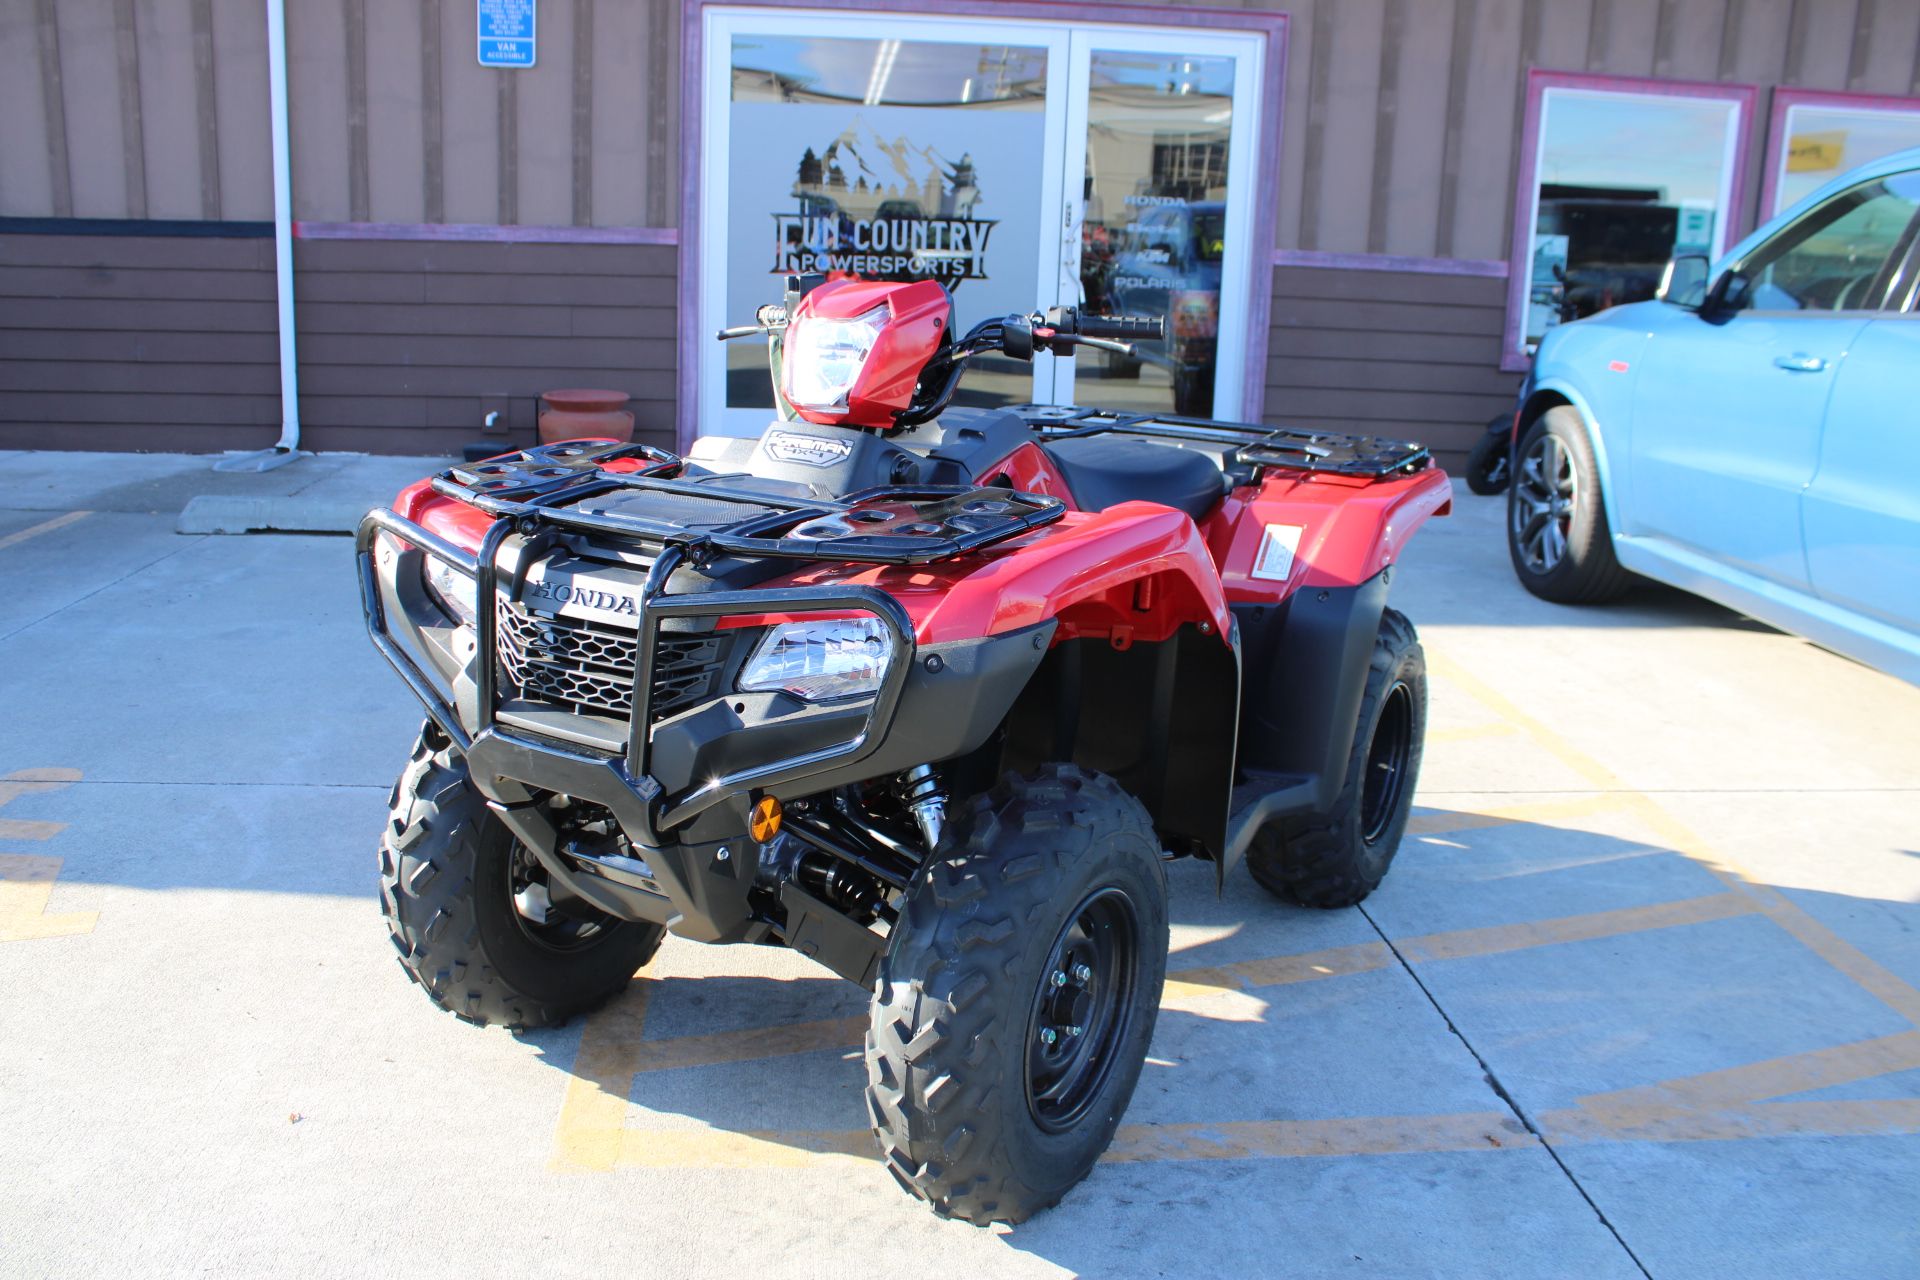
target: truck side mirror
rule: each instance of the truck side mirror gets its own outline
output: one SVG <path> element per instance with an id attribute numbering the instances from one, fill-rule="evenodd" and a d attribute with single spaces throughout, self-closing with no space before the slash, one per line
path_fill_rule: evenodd
<path id="1" fill-rule="evenodd" d="M 1690 310 L 1700 311 L 1707 296 L 1711 264 L 1705 255 L 1688 254 L 1674 257 L 1667 263 L 1655 295 L 1657 299 Z"/>

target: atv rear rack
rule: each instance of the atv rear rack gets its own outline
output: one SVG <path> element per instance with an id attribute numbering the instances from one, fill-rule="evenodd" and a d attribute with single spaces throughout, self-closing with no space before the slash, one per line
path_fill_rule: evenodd
<path id="1" fill-rule="evenodd" d="M 1026 405 L 1015 410 L 1048 441 L 1102 434 L 1125 434 L 1225 446 L 1230 463 L 1251 467 L 1258 473 L 1270 467 L 1376 478 L 1416 473 L 1432 465 L 1431 453 L 1421 444 L 1390 439 L 1166 415 L 1136 414 L 1063 406 Z"/>
<path id="2" fill-rule="evenodd" d="M 635 539 L 654 547 L 679 546 L 697 567 L 717 555 L 915 565 L 959 557 L 1059 520 L 1067 510 L 1061 500 L 1000 489 L 965 486 L 886 486 L 858 491 L 841 500 L 800 499 L 729 485 L 732 475 L 694 481 L 676 478 L 682 459 L 650 446 L 570 443 L 535 447 L 484 462 L 453 467 L 433 480 L 434 489 L 530 533 L 542 526 Z M 629 514 L 579 510 L 580 503 L 622 491 L 646 491 L 753 508 L 738 521 L 696 531 L 670 521 Z M 638 459 L 637 470 L 606 470 L 605 463 Z"/>

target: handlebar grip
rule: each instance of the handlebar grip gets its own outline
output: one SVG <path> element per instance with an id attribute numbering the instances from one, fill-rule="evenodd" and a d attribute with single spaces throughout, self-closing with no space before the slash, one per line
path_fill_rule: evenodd
<path id="1" fill-rule="evenodd" d="M 1078 319 L 1077 331 L 1081 336 L 1122 341 L 1147 341 L 1163 339 L 1165 334 L 1164 316 L 1095 316 L 1082 313 Z"/>

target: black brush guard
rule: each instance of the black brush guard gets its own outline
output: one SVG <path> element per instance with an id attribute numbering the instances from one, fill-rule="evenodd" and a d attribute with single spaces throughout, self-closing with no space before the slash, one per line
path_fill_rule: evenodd
<path id="1" fill-rule="evenodd" d="M 479 743 L 515 777 L 513 762 L 539 756 L 544 774 L 558 767 L 578 778 L 578 793 L 592 797 L 616 782 L 625 803 L 614 805 L 633 838 L 645 845 L 732 794 L 783 784 L 871 754 L 889 728 L 916 651 L 912 621 L 897 600 L 877 588 L 854 585 L 666 593 L 671 576 L 684 565 L 698 569 L 720 555 L 899 565 L 923 564 L 967 554 L 1059 519 L 1066 509 L 1058 500 L 996 489 L 894 487 L 864 491 L 839 502 L 801 501 L 662 475 L 679 468 L 679 459 L 647 446 L 572 445 L 541 447 L 442 473 L 432 487 L 495 518 L 474 555 L 388 509 L 371 510 L 358 527 L 356 553 L 369 636 L 443 732 L 470 757 Z M 871 613 L 887 628 L 894 654 L 860 732 L 842 743 L 751 770 L 725 774 L 669 798 L 649 773 L 653 654 L 664 619 L 836 611 Z M 515 532 L 528 539 L 527 564 L 563 532 L 611 537 L 655 551 L 639 601 L 630 732 L 624 759 L 613 760 L 522 734 L 498 722 L 496 593 L 500 547 Z M 475 581 L 477 725 L 469 732 L 449 697 L 391 632 L 373 553 L 382 532 Z M 638 516 L 575 510 L 573 504 L 620 490 L 654 490 L 770 511 L 702 533 Z M 638 472 L 607 472 L 602 464 L 627 457 L 643 462 Z"/>

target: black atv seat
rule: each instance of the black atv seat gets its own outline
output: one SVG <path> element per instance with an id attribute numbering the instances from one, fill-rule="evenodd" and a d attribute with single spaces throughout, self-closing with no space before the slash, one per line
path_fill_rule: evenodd
<path id="1" fill-rule="evenodd" d="M 1145 500 L 1180 510 L 1198 522 L 1230 488 L 1225 475 L 1209 456 L 1199 452 L 1116 435 L 1102 434 L 1054 441 L 1042 446 L 1055 462 L 1070 487 L 1079 508 L 1094 512 L 1129 500 Z"/>

